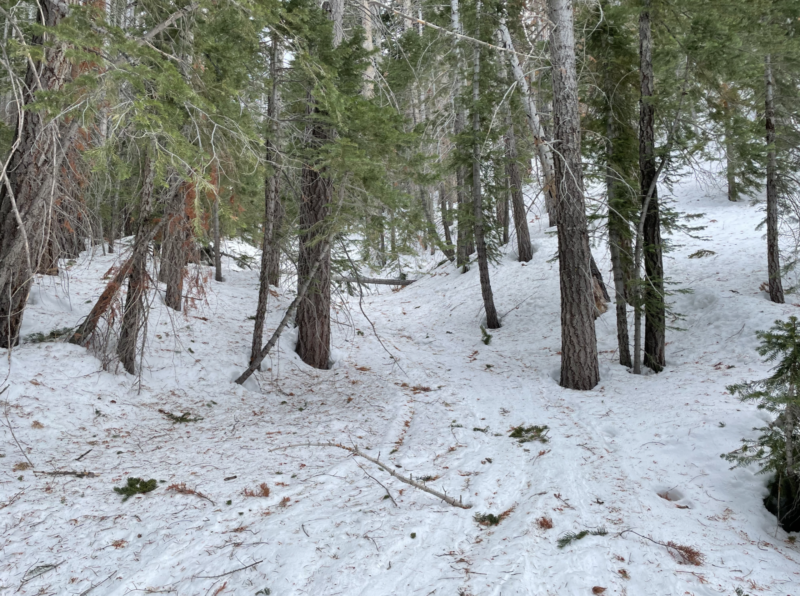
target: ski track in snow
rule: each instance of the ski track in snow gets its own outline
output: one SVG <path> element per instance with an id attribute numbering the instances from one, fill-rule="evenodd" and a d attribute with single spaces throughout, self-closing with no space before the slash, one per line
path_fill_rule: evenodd
<path id="1" fill-rule="evenodd" d="M 796 595 L 800 584 L 800 544 L 793 544 L 761 504 L 767 479 L 750 469 L 732 469 L 718 455 L 738 447 L 766 415 L 726 394 L 726 384 L 764 376 L 768 371 L 755 352 L 755 331 L 798 312 L 797 304 L 772 305 L 758 287 L 766 278 L 760 209 L 687 181 L 675 189 L 678 209 L 703 215 L 710 242 L 673 234 L 676 249 L 665 256 L 665 270 L 675 284 L 695 291 L 672 296 L 679 330 L 667 332 L 668 368 L 659 375 L 633 376 L 616 363 L 614 306 L 596 322 L 603 380 L 593 392 L 574 392 L 558 387 L 559 311 L 555 237 L 532 219 L 535 258 L 526 265 L 515 262 L 512 247 L 492 272 L 492 287 L 503 324 L 487 346 L 480 340 L 481 304 L 477 267 L 463 276 L 448 264 L 399 292 L 384 291 L 364 298 L 364 307 L 394 361 L 380 345 L 353 297 L 335 313 L 333 370 L 310 370 L 293 353 L 294 332 L 286 331 L 275 354 L 243 388 L 232 383 L 248 358 L 258 273 L 238 270 L 229 260 L 225 283 L 206 282 L 206 298 L 188 313 L 171 316 L 155 296 L 142 379 L 103 371 L 99 360 L 87 350 L 61 343 L 23 344 L 0 363 L 0 375 L 9 379 L 7 419 L 37 471 L 94 471 L 94 478 L 36 475 L 17 466 L 24 461 L 3 416 L 0 471 L 0 594 L 140 594 L 144 593 L 274 595 L 586 595 L 599 585 L 609 594 L 662 596 L 734 594 L 736 586 L 751 594 Z M 91 308 L 117 255 L 81 260 L 63 278 L 38 280 L 25 316 L 23 335 L 76 324 Z M 333 447 L 281 447 L 310 442 L 338 442 L 357 446 L 412 477 L 436 476 L 428 484 L 473 505 L 468 511 L 456 508 L 396 480 L 372 464 Z M 659 542 L 694 546 L 706 556 L 703 566 L 681 565 L 664 547 L 623 531 L 629 529 Z M 131 476 L 164 480 L 155 491 L 123 502 L 113 490 Z M 520 444 L 508 436 L 511 426 L 547 424 L 549 441 Z M 265 337 L 273 331 L 292 295 L 271 298 Z M 601 528 L 608 530 L 558 549 L 555 541 L 564 533 Z M 508 513 L 498 526 L 485 528 L 473 521 L 475 513 Z M 174 424 L 158 410 L 204 417 L 196 423 Z M 184 483 L 215 502 L 166 490 L 172 483 Z M 610 283 L 608 253 L 603 244 L 592 249 Z M 271 488 L 269 497 L 246 497 L 264 481 Z M 716 251 L 714 256 L 688 259 L 699 248 Z M 551 518 L 553 529 L 539 528 L 540 517 Z"/>

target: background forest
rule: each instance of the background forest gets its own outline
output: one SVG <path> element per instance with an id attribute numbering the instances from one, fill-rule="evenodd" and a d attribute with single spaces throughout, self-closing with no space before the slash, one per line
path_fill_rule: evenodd
<path id="1" fill-rule="evenodd" d="M 704 452 L 762 475 L 765 504 L 788 534 L 800 530 L 800 338 L 793 314 L 800 222 L 800 2 L 788 0 L 450 0 L 449 4 L 412 0 L 0 1 L 0 345 L 7 352 L 5 418 L 11 450 L 25 456 L 17 472 L 82 474 L 74 463 L 45 472 L 16 439 L 10 413 L 18 374 L 48 372 L 48 363 L 24 355 L 33 343 L 57 341 L 69 346 L 75 373 L 92 360 L 129 391 L 147 394 L 161 369 L 160 341 L 169 336 L 183 355 L 201 351 L 189 322 L 236 312 L 247 320 L 202 336 L 220 352 L 202 356 L 210 373 L 200 405 L 213 409 L 216 387 L 233 383 L 304 411 L 315 389 L 278 368 L 283 335 L 303 374 L 323 384 L 342 372 L 342 342 L 370 341 L 368 350 L 388 360 L 384 391 L 406 390 L 413 397 L 439 390 L 434 381 L 397 356 L 396 338 L 442 336 L 441 353 L 456 354 L 462 336 L 449 338 L 451 291 L 472 297 L 460 321 L 479 344 L 468 362 L 502 341 L 503 359 L 484 362 L 486 375 L 523 361 L 552 333 L 558 365 L 549 379 L 579 400 L 602 394 L 617 369 L 616 385 L 627 395 L 648 396 L 641 383 L 663 383 L 662 391 L 683 387 L 670 368 L 689 352 L 713 359 L 732 412 L 738 398 L 757 403 L 762 419 L 742 421 L 734 444 L 710 441 Z M 401 449 L 416 406 L 393 417 L 405 427 L 360 432 L 343 413 L 324 440 L 304 433 L 305 444 L 337 448 L 376 465 L 408 485 L 461 509 L 472 505 L 430 485 L 446 473 L 405 475 L 354 438 L 397 435 L 391 455 Z M 691 327 L 710 284 L 753 264 L 746 283 L 724 291 L 761 297 L 745 310 L 725 312 L 723 346 L 704 345 Z M 701 565 L 704 549 L 622 528 L 616 538 L 628 532 L 665 549 L 680 565 Z M 540 442 L 544 458 L 549 427 L 528 419 L 509 421 L 515 448 Z M 484 531 L 542 493 L 497 506 L 491 498 L 471 521 Z M 721 232 L 707 209 L 686 199 L 701 187 L 721 189 L 726 227 Z M 41 319 L 44 287 L 57 288 L 70 302 L 69 315 Z M 414 332 L 394 325 L 407 314 L 402 297 L 425 282 L 414 299 L 427 311 Z M 197 402 L 176 414 L 156 407 L 161 398 L 152 394 L 152 406 L 173 425 L 202 424 Z M 161 486 L 144 470 L 116 492 L 135 497 Z M 587 536 L 606 536 L 585 523 L 561 536 L 559 550 Z M 661 482 L 659 499 L 694 509 L 684 493 Z M 724 348 L 753 368 L 731 379 Z M 214 501 L 182 479 L 169 486 L 175 492 Z M 682 259 L 703 260 L 703 276 L 686 273 Z M 284 418 L 277 433 L 299 432 L 303 422 Z M 172 362 L 174 373 L 195 377 L 190 365 Z M 299 392 L 266 388 L 283 378 Z M 490 436 L 483 416 L 467 426 Z M 747 325 L 747 357 L 736 343 Z M 227 362 L 226 342 L 236 342 L 234 362 Z M 526 379 L 527 371 L 507 369 L 507 378 Z M 446 429 L 460 448 L 456 419 Z M 466 582 L 458 594 L 485 593 Z M 560 511 L 574 507 L 554 491 Z M 245 388 L 224 388 L 245 402 Z M 450 375 L 468 385 L 473 373 Z M 653 405 L 653 425 L 665 415 Z M 697 320 L 717 325 L 716 313 Z M 613 580 L 629 579 L 621 566 Z M 134 467 L 120 464 L 119 479 Z M 440 457 L 440 438 L 429 447 Z M 482 466 L 493 459 L 473 453 Z M 396 508 L 394 493 L 379 483 Z M 25 571 L 15 582 L 36 579 Z"/>

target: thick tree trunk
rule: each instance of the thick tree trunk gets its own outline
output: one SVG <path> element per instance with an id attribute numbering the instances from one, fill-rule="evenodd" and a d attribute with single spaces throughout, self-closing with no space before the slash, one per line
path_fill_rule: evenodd
<path id="1" fill-rule="evenodd" d="M 582 175 L 580 123 L 575 62 L 575 49 L 571 0 L 548 0 L 550 22 L 554 23 L 550 40 L 553 84 L 553 104 L 555 153 L 555 179 L 558 185 L 559 204 L 557 211 L 561 306 L 562 352 L 560 385 L 567 388 L 586 390 L 593 388 L 599 382 L 599 368 L 594 321 L 593 281 L 590 264 L 591 256 L 589 244 Z"/>
<path id="2" fill-rule="evenodd" d="M 477 256 L 481 289 L 486 317 L 486 327 L 490 329 L 496 329 L 500 327 L 500 321 L 494 304 L 489 272 L 488 257 L 484 234 L 481 174 L 481 127 L 478 107 L 480 96 L 479 78 L 480 72 L 480 47 L 476 45 L 474 51 L 473 92 L 473 112 L 472 116 L 474 137 L 473 142 L 472 187 L 474 234 Z"/>
<path id="3" fill-rule="evenodd" d="M 160 279 L 166 283 L 165 305 L 177 311 L 181 311 L 182 306 L 183 286 L 191 240 L 191 229 L 187 211 L 187 194 L 193 191 L 187 187 L 187 183 L 176 181 L 169 203 L 166 227 L 162 244 L 162 256 L 160 272 Z"/>
<path id="4" fill-rule="evenodd" d="M 11 153 L 0 174 L 0 348 L 10 348 L 18 343 L 22 317 L 34 276 L 49 238 L 47 222 L 52 220 L 52 212 L 62 162 L 78 128 L 76 117 L 66 126 L 46 113 L 25 110 L 17 123 L 17 129 Z M 44 60 L 29 64 L 25 79 L 24 104 L 30 105 L 41 92 L 58 91 L 70 75 L 70 64 L 66 56 L 66 45 L 58 40 L 47 40 L 52 42 L 44 52 Z M 36 11 L 40 23 L 46 30 L 57 26 L 67 13 L 68 5 L 50 0 L 41 0 Z M 32 41 L 32 45 L 42 47 L 45 40 L 37 34 Z"/>
<path id="5" fill-rule="evenodd" d="M 279 135 L 279 97 L 278 64 L 282 62 L 282 54 L 278 36 L 273 34 L 270 65 L 272 85 L 268 106 L 269 131 L 266 140 L 266 162 L 271 165 L 271 170 L 264 183 L 265 203 L 261 249 L 261 262 L 259 282 L 259 291 L 251 350 L 250 364 L 254 362 L 262 349 L 263 333 L 269 294 L 269 279 L 272 266 L 271 259 L 275 257 L 272 248 L 275 239 L 275 232 L 274 228 L 276 207 L 279 201 L 279 191 L 280 171 L 277 161 L 279 157 L 277 146 Z"/>
<path id="6" fill-rule="evenodd" d="M 145 157 L 141 197 L 141 204 L 128 277 L 128 287 L 117 346 L 117 354 L 125 370 L 134 375 L 137 354 L 139 333 L 143 326 L 145 318 L 147 283 L 147 260 L 150 237 L 148 228 L 152 207 L 155 169 L 149 155 Z"/>
<path id="7" fill-rule="evenodd" d="M 513 122 L 512 123 L 510 112 L 506 112 L 506 133 L 505 140 L 507 176 L 509 181 L 509 186 L 514 223 L 517 241 L 518 261 L 523 262 L 529 262 L 532 258 L 533 254 L 522 189 L 522 178 L 519 166 L 516 139 Z"/>
<path id="8" fill-rule="evenodd" d="M 650 23 L 649 0 L 645 0 L 645 6 L 640 15 L 639 24 L 640 50 L 640 82 L 641 86 L 639 144 L 640 188 L 645 216 L 642 241 L 645 270 L 645 281 L 642 295 L 645 314 L 644 364 L 656 372 L 660 372 L 665 365 L 665 309 L 663 275 L 662 249 L 659 206 L 657 187 L 653 188 L 648 202 L 648 194 L 656 181 L 657 173 L 655 158 L 654 106 L 652 102 L 654 91 L 654 80 L 652 60 L 652 36 Z"/>
<path id="9" fill-rule="evenodd" d="M 326 220 L 329 214 L 333 193 L 332 183 L 325 170 L 316 163 L 310 161 L 302 165 L 298 273 L 298 285 L 304 286 L 314 271 L 313 277 L 308 283 L 308 290 L 298 304 L 296 319 L 298 330 L 297 352 L 303 361 L 314 368 L 327 369 L 330 362 L 330 289 L 331 275 L 330 244 L 321 240 L 325 234 Z M 306 145 L 313 148 L 320 148 L 331 139 L 331 132 L 318 121 L 311 121 L 306 128 Z M 309 94 L 307 98 L 307 113 L 310 117 L 316 111 L 314 98 Z"/>
<path id="10" fill-rule="evenodd" d="M 777 166 L 775 142 L 775 131 L 774 84 L 771 63 L 771 55 L 766 55 L 765 60 L 765 81 L 766 91 L 765 108 L 767 159 L 767 172 L 766 189 L 767 211 L 768 284 L 770 300 L 776 303 L 784 303 L 784 294 L 782 286 L 778 237 L 778 209 Z"/>

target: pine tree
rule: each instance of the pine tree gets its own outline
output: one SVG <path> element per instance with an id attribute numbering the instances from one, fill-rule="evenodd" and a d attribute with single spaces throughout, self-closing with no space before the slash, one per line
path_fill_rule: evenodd
<path id="1" fill-rule="evenodd" d="M 755 335 L 762 341 L 756 351 L 769 363 L 775 363 L 773 374 L 764 379 L 729 386 L 728 390 L 742 400 L 756 402 L 757 407 L 775 415 L 775 419 L 765 427 L 757 429 L 761 432 L 758 438 L 744 441 L 742 448 L 722 456 L 738 466 L 757 464 L 761 473 L 774 473 L 776 477 L 771 498 L 776 506 L 779 521 L 800 526 L 800 320 L 792 315 L 787 322 L 778 320 L 768 331 L 760 331 Z"/>

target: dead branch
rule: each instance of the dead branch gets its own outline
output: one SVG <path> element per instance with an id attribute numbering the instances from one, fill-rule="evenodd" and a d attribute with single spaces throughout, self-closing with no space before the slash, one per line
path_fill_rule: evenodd
<path id="1" fill-rule="evenodd" d="M 333 447 L 345 450 L 355 456 L 361 457 L 373 463 L 381 468 L 395 478 L 420 490 L 433 495 L 451 505 L 458 508 L 467 509 L 471 509 L 471 504 L 464 504 L 460 498 L 456 499 L 419 483 L 408 477 L 402 476 L 393 469 L 381 462 L 377 459 L 365 454 L 356 447 L 349 447 L 339 443 L 306 443 L 302 444 L 292 444 L 270 450 L 273 451 L 298 447 Z"/>
<path id="2" fill-rule="evenodd" d="M 59 476 L 73 476 L 77 478 L 94 478 L 98 476 L 96 473 L 88 471 L 79 472 L 77 471 L 38 471 L 35 470 L 32 472 L 36 475 Z"/>
<path id="3" fill-rule="evenodd" d="M 399 279 L 367 278 L 360 276 L 355 277 L 345 276 L 335 276 L 332 281 L 344 283 L 357 283 L 365 285 L 381 285 L 404 286 L 410 285 L 417 280 Z"/>
<path id="4" fill-rule="evenodd" d="M 630 529 L 626 529 L 616 535 L 620 537 L 626 533 L 631 533 L 639 537 L 666 548 L 680 563 L 689 564 L 697 566 L 701 566 L 705 558 L 701 552 L 692 547 L 677 544 L 672 541 L 665 543 L 656 540 L 650 537 L 642 535 Z"/>
<path id="5" fill-rule="evenodd" d="M 255 566 L 264 561 L 262 560 L 256 562 L 246 566 L 227 572 L 218 575 L 208 576 L 193 576 L 193 579 L 215 579 L 229 575 Z"/>

